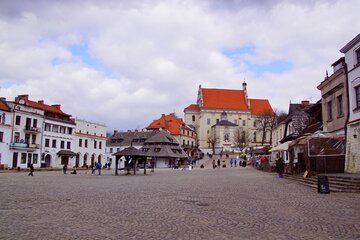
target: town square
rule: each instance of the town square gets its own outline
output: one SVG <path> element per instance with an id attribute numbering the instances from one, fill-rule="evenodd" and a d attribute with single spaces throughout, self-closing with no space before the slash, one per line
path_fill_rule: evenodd
<path id="1" fill-rule="evenodd" d="M 358 20 L 360 5 L 359 0 L 313 0 L 307 1 L 285 0 L 135 0 L 127 1 L 105 0 L 51 0 L 0 0 L 0 239 L 360 239 L 360 24 Z"/>
<path id="2" fill-rule="evenodd" d="M 113 170 L 104 170 L 101 175 L 93 175 L 88 171 L 80 171 L 78 175 L 64 174 L 59 171 L 34 172 L 34 177 L 29 178 L 25 172 L 17 173 L 0 173 L 0 184 L 2 191 L 0 201 L 1 205 L 0 224 L 1 239 L 358 239 L 360 235 L 360 216 L 359 195 L 355 193 L 341 193 L 319 194 L 315 189 L 300 185 L 290 180 L 277 178 L 274 173 L 265 173 L 252 168 L 229 167 L 224 169 L 198 168 L 191 170 L 156 170 L 145 175 L 139 172 L 136 176 L 123 175 L 115 176 Z"/>

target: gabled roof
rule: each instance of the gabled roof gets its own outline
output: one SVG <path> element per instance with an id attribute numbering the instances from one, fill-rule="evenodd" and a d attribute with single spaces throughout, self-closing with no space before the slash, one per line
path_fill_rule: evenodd
<path id="1" fill-rule="evenodd" d="M 6 111 L 10 111 L 10 109 L 8 105 L 7 106 L 6 102 L 0 100 L 0 110 Z"/>
<path id="2" fill-rule="evenodd" d="M 259 115 L 267 113 L 273 113 L 273 110 L 268 100 L 266 99 L 250 99 L 250 106 L 251 114 L 254 115 Z"/>
<path id="3" fill-rule="evenodd" d="M 190 104 L 189 106 L 184 109 L 185 110 L 189 110 L 198 111 L 199 109 L 199 105 L 195 104 Z"/>
<path id="4" fill-rule="evenodd" d="M 70 117 L 72 116 L 70 115 L 65 113 L 61 110 L 61 106 L 59 105 L 49 105 L 45 104 L 42 100 L 37 102 L 28 99 L 28 95 L 20 95 L 16 98 L 19 100 L 23 100 L 25 103 L 25 105 L 35 108 L 43 110 L 46 112 L 48 112 L 65 116 Z"/>
<path id="5" fill-rule="evenodd" d="M 180 145 L 179 144 L 175 138 L 170 134 L 164 131 L 157 131 L 155 134 L 147 139 L 144 144 L 155 144 L 159 143 L 163 144 L 178 145 Z"/>
<path id="6" fill-rule="evenodd" d="M 191 128 L 187 127 L 185 123 L 183 122 L 182 118 L 178 118 L 174 113 L 172 113 L 168 115 L 162 114 L 162 116 L 158 119 L 153 121 L 146 129 L 150 130 L 150 129 L 154 130 L 155 129 L 164 129 L 168 131 L 172 134 L 177 135 L 181 134 L 181 129 L 184 128 L 188 130 L 192 130 Z"/>
<path id="7" fill-rule="evenodd" d="M 244 91 L 242 90 L 217 89 L 212 89 L 202 88 L 201 91 L 202 89 L 203 108 L 214 108 L 225 109 L 244 110 L 248 110 L 248 108 L 246 104 L 245 99 Z"/>

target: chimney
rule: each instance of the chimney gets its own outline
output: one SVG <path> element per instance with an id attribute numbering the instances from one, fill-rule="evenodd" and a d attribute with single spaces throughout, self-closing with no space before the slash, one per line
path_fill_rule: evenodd
<path id="1" fill-rule="evenodd" d="M 305 107 L 309 105 L 311 103 L 307 100 L 303 100 L 302 102 L 301 100 L 301 107 Z"/>
<path id="2" fill-rule="evenodd" d="M 61 105 L 60 104 L 56 104 L 51 106 L 54 107 L 60 110 L 61 110 Z"/>
<path id="3" fill-rule="evenodd" d="M 115 135 L 119 132 L 116 130 L 115 130 L 114 131 L 113 135 Z"/>
<path id="4" fill-rule="evenodd" d="M 19 103 L 19 102 L 21 99 L 27 101 L 29 96 L 30 95 L 27 94 L 23 95 L 19 95 L 16 97 L 15 98 L 15 102 L 18 103 Z"/>
<path id="5" fill-rule="evenodd" d="M 39 100 L 38 103 L 43 104 L 44 104 L 44 100 Z"/>

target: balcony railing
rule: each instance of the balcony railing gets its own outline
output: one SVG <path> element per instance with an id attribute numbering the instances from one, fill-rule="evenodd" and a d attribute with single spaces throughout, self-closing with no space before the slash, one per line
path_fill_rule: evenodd
<path id="1" fill-rule="evenodd" d="M 28 126 L 26 126 L 24 130 L 25 132 L 40 133 L 40 128 Z"/>
<path id="2" fill-rule="evenodd" d="M 40 148 L 40 144 L 32 144 L 24 143 L 16 142 L 12 142 L 14 143 L 10 143 L 10 149 L 38 149 Z"/>

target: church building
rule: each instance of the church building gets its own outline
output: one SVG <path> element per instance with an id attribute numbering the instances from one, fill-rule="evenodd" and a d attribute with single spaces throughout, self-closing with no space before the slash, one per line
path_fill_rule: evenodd
<path id="1" fill-rule="evenodd" d="M 243 82 L 243 90 L 223 89 L 203 88 L 199 85 L 197 100 L 196 104 L 191 104 L 184 109 L 185 117 L 185 123 L 195 128 L 199 148 L 205 151 L 213 148 L 217 151 L 230 151 L 248 146 L 270 145 L 270 131 L 262 131 L 259 125 L 262 117 L 267 114 L 273 114 L 273 109 L 267 99 L 252 99 L 248 98 L 246 82 Z"/>

